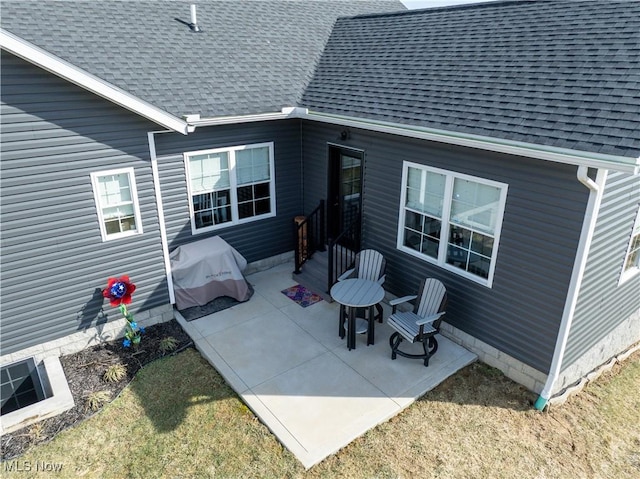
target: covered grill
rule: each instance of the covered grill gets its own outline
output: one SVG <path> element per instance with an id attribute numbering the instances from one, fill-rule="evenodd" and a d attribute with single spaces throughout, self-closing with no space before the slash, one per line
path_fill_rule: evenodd
<path id="1" fill-rule="evenodd" d="M 219 236 L 215 236 L 180 246 L 173 251 L 170 256 L 176 303 L 177 308 L 181 310 L 195 306 L 202 306 L 220 296 L 228 296 L 239 301 L 247 301 L 251 295 L 248 285 L 242 273 L 248 263 L 242 255 Z"/>

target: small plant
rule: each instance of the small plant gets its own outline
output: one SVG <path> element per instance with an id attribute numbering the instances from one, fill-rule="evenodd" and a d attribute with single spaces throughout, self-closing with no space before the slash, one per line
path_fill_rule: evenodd
<path id="1" fill-rule="evenodd" d="M 159 346 L 160 350 L 164 353 L 166 353 L 170 351 L 174 351 L 177 347 L 178 346 L 178 342 L 174 337 L 170 336 L 163 338 L 160 342 Z"/>
<path id="2" fill-rule="evenodd" d="M 86 404 L 87 408 L 93 411 L 97 411 L 103 404 L 110 400 L 111 396 L 111 392 L 105 390 L 103 391 L 99 391 L 92 393 L 88 396 L 86 400 Z"/>
<path id="3" fill-rule="evenodd" d="M 28 431 L 28 436 L 32 438 L 35 441 L 39 441 L 43 439 L 45 431 L 42 423 L 35 423 Z"/>
<path id="4" fill-rule="evenodd" d="M 118 382 L 125 378 L 127 373 L 126 366 L 121 364 L 114 364 L 109 366 L 105 372 L 103 376 L 104 381 L 109 382 Z"/>

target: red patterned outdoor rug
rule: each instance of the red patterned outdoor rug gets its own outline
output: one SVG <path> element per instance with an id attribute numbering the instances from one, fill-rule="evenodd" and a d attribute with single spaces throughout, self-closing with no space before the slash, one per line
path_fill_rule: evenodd
<path id="1" fill-rule="evenodd" d="M 301 306 L 305 308 L 317 302 L 322 301 L 322 297 L 301 285 L 296 285 L 281 291 L 281 292 Z"/>

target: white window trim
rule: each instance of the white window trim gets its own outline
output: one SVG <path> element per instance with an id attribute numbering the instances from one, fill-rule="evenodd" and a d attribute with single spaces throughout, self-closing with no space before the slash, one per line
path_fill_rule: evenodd
<path id="1" fill-rule="evenodd" d="M 143 230 L 136 185 L 134 167 L 124 168 L 93 172 L 90 174 L 94 194 L 94 198 L 98 217 L 102 240 L 104 242 L 132 236 L 142 234 Z M 129 178 L 129 183 L 134 211 L 134 216 L 136 224 L 136 229 L 119 233 L 107 234 L 105 224 L 105 220 L 103 214 L 103 207 L 100 202 L 98 182 L 98 178 L 111 175 L 117 175 L 120 174 L 127 174 Z"/>
<path id="2" fill-rule="evenodd" d="M 195 235 L 221 229 L 252 222 L 276 216 L 276 190 L 274 156 L 274 142 L 258 143 L 185 152 L 183 154 L 185 167 L 188 196 L 189 210 L 192 234 Z M 191 188 L 189 158 L 192 156 L 215 153 L 226 152 L 229 154 L 229 160 L 231 207 L 232 220 L 231 221 L 203 228 L 196 229 L 195 215 L 192 198 L 194 194 Z M 235 171 L 235 152 L 250 148 L 260 148 L 268 146 L 269 156 L 270 180 L 270 189 L 271 193 L 270 202 L 270 212 L 262 215 L 239 219 L 237 193 L 237 181 Z"/>
<path id="3" fill-rule="evenodd" d="M 402 175 L 402 188 L 400 201 L 397 238 L 397 249 L 425 261 L 436 265 L 470 280 L 491 288 L 493 281 L 500 240 L 508 188 L 507 184 L 416 163 L 404 161 Z M 443 234 L 449 230 L 451 201 L 453 190 L 454 179 L 468 180 L 501 189 L 494 238 L 494 248 L 491 258 L 488 279 L 483 278 L 446 263 L 447 237 Z M 405 218 L 405 210 L 408 172 L 411 167 L 443 175 L 446 179 L 442 212 L 441 236 L 437 258 L 433 258 L 403 245 Z"/>
<path id="4" fill-rule="evenodd" d="M 640 274 L 640 265 L 632 267 L 625 271 L 625 267 L 627 263 L 629 256 L 631 252 L 631 248 L 633 239 L 638 233 L 640 229 L 640 208 L 639 206 L 636 216 L 631 234 L 622 266 L 622 271 L 619 282 L 619 285 L 624 283 L 639 274 Z"/>

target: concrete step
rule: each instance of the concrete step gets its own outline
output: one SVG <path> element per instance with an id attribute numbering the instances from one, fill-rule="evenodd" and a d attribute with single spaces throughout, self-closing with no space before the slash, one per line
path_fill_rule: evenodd
<path id="1" fill-rule="evenodd" d="M 328 256 L 327 252 L 316 252 L 301 268 L 300 274 L 293 274 L 292 277 L 295 281 L 323 297 L 326 301 L 331 302 L 333 301 L 327 290 L 328 266 Z"/>
<path id="2" fill-rule="evenodd" d="M 328 277 L 328 266 L 329 256 L 328 251 L 316 251 L 309 260 L 302 265 L 300 274 L 293 274 L 292 277 L 295 281 L 320 295 L 328 302 L 333 302 L 327 289 Z M 346 263 L 346 259 L 342 261 L 342 258 L 352 258 L 354 254 L 342 246 L 336 246 L 334 252 L 335 257 L 339 258 L 338 264 Z"/>

